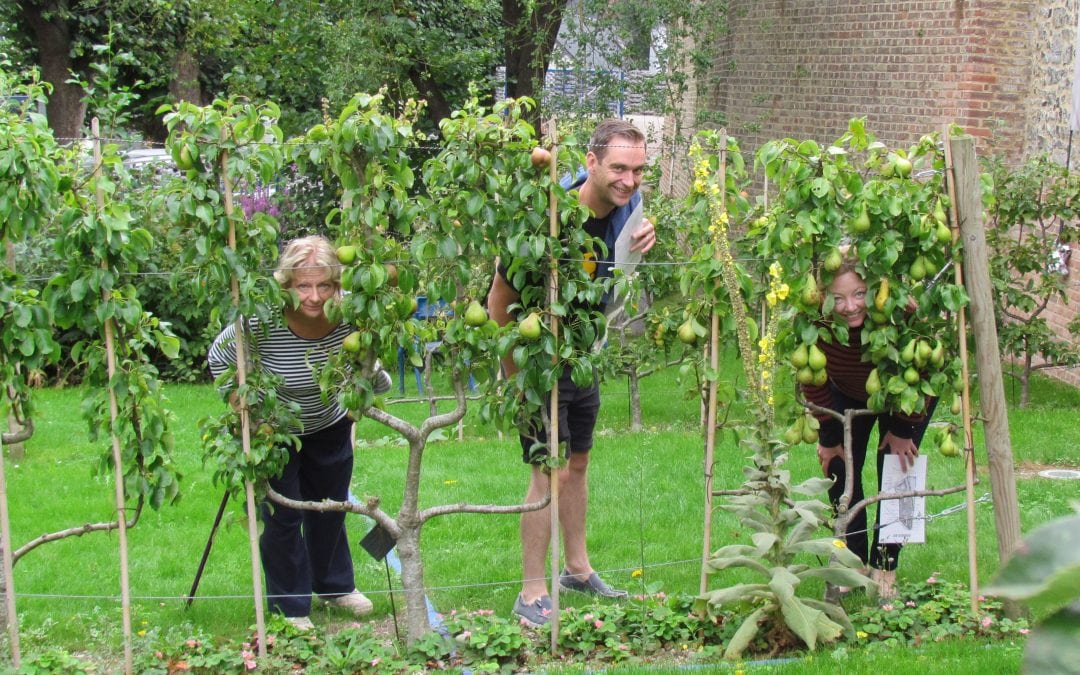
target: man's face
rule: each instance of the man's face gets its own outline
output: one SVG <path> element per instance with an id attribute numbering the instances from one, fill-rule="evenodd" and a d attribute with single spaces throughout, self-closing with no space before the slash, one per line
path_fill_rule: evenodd
<path id="1" fill-rule="evenodd" d="M 602 216 L 613 209 L 627 204 L 632 196 L 638 189 L 641 183 L 646 162 L 646 146 L 625 137 L 616 136 L 601 158 L 591 151 L 586 155 L 586 165 L 590 180 L 595 186 L 595 203 L 591 206 L 597 215 Z"/>

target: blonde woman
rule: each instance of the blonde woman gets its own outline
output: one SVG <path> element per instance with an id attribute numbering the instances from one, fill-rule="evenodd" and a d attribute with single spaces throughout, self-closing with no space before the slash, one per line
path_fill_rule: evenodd
<path id="1" fill-rule="evenodd" d="M 277 392 L 282 401 L 299 405 L 302 429 L 291 429 L 300 439 L 299 447 L 288 447 L 289 459 L 281 475 L 268 481 L 276 492 L 296 500 L 347 500 L 353 467 L 352 420 L 334 398 L 325 403 L 312 368 L 325 362 L 330 354 L 338 350 L 353 327 L 327 320 L 324 303 L 340 294 L 340 268 L 331 242 L 321 235 L 295 239 L 286 246 L 274 275 L 281 287 L 295 292 L 299 302 L 296 307 L 286 306 L 281 320 L 263 330 L 256 319 L 251 320 L 253 337 L 257 340 L 259 366 L 283 378 Z M 264 503 L 261 510 L 263 525 L 260 548 L 270 610 L 282 613 L 293 625 L 303 630 L 312 628 L 310 617 L 313 593 L 331 604 L 363 617 L 373 609 L 370 600 L 356 590 L 351 552 L 346 536 L 345 513 L 320 513 L 297 510 Z M 234 326 L 230 325 L 216 339 L 209 350 L 209 365 L 215 377 L 236 361 Z M 379 369 L 373 386 L 381 394 L 392 387 L 388 373 Z"/>

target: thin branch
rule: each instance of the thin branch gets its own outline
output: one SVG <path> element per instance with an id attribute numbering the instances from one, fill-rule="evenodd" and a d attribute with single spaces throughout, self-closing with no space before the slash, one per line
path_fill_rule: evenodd
<path id="1" fill-rule="evenodd" d="M 455 397 L 457 403 L 454 409 L 446 413 L 429 417 L 421 424 L 419 432 L 421 439 L 427 439 L 432 432 L 436 429 L 448 427 L 455 424 L 464 417 L 466 410 L 466 399 L 464 391 L 464 385 L 461 377 L 454 377 L 453 382 Z"/>
<path id="2" fill-rule="evenodd" d="M 915 497 L 938 496 L 943 496 L 963 491 L 966 489 L 966 485 L 960 485 L 938 490 L 920 490 L 895 493 L 884 493 L 865 498 L 848 509 L 844 515 L 850 520 L 856 514 L 871 504 L 887 500 L 895 500 Z M 975 486 L 981 482 L 977 479 L 974 482 Z"/>
<path id="3" fill-rule="evenodd" d="M 100 531 L 105 532 L 119 528 L 119 520 L 107 522 L 89 523 L 42 535 L 28 542 L 12 553 L 12 561 L 13 565 L 23 556 L 39 546 L 46 543 L 74 536 L 82 536 L 88 533 Z M 137 501 L 134 512 L 130 520 L 125 523 L 127 528 L 132 528 L 137 524 L 143 507 L 144 498 L 141 494 Z"/>
<path id="4" fill-rule="evenodd" d="M 550 493 L 540 501 L 522 504 L 508 505 L 479 505 L 463 503 L 437 506 L 422 510 L 418 515 L 418 519 L 421 523 L 433 517 L 455 513 L 515 514 L 541 510 L 550 504 Z"/>
<path id="5" fill-rule="evenodd" d="M 5 445 L 11 445 L 21 443 L 31 438 L 34 432 L 33 419 L 29 419 L 24 422 L 19 422 L 24 426 L 18 431 L 0 433 L 0 444 Z"/>
<path id="6" fill-rule="evenodd" d="M 363 502 L 351 502 L 331 500 L 314 501 L 296 500 L 280 494 L 268 485 L 266 494 L 268 499 L 276 504 L 290 508 L 301 510 L 313 511 L 321 513 L 342 512 L 364 515 L 373 519 L 395 539 L 399 537 L 401 530 L 396 521 L 380 508 L 380 499 L 376 497 L 366 497 Z"/>

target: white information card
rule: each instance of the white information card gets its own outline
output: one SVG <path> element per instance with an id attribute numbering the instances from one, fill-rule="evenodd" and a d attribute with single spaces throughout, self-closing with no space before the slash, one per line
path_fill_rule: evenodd
<path id="1" fill-rule="evenodd" d="M 897 543 L 901 544 L 925 542 L 925 520 L 926 514 L 924 497 L 906 497 L 899 499 L 890 499 L 879 502 L 881 529 L 879 535 L 879 543 Z M 916 458 L 913 466 L 909 466 L 907 473 L 901 470 L 898 456 L 888 454 L 884 459 L 881 494 L 893 494 L 925 490 L 927 470 L 927 459 L 925 455 L 921 455 Z"/>

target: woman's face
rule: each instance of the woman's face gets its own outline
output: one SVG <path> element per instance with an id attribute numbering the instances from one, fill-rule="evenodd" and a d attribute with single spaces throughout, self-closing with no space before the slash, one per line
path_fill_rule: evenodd
<path id="1" fill-rule="evenodd" d="M 863 324 L 867 314 L 866 298 L 867 294 L 867 286 L 863 279 L 856 273 L 851 270 L 835 277 L 828 289 L 833 299 L 834 305 L 834 312 L 845 319 L 849 328 L 857 328 Z"/>
<path id="2" fill-rule="evenodd" d="M 338 285 L 331 280 L 331 271 L 323 267 L 301 267 L 293 270 L 293 278 L 289 288 L 295 291 L 299 298 L 299 306 L 294 312 L 308 318 L 312 319 L 325 318 L 323 307 L 327 300 L 338 293 Z"/>

